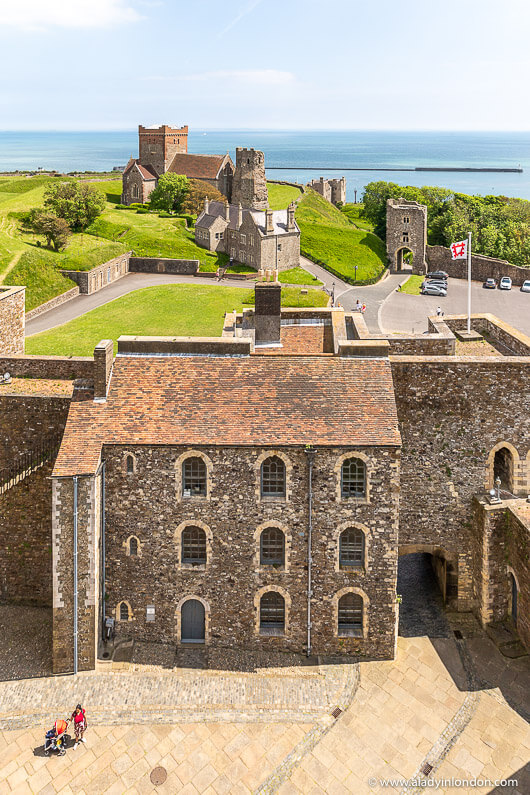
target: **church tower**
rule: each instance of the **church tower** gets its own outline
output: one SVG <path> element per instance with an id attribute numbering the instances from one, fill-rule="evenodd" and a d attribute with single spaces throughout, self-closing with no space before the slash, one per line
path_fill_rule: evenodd
<path id="1" fill-rule="evenodd" d="M 176 153 L 187 153 L 188 131 L 188 126 L 177 128 L 166 125 L 147 127 L 139 125 L 139 163 L 143 166 L 150 166 L 158 176 L 167 172 Z"/>
<path id="2" fill-rule="evenodd" d="M 250 209 L 264 210 L 268 208 L 268 194 L 265 174 L 264 153 L 258 150 L 237 147 L 236 152 L 236 166 L 233 181 L 231 203 L 236 204 L 241 204 L 243 208 Z"/>

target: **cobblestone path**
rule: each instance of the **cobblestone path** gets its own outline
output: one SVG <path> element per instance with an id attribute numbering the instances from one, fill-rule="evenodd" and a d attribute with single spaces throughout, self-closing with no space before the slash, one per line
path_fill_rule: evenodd
<path id="1" fill-rule="evenodd" d="M 443 600 L 429 562 L 429 555 L 422 553 L 413 553 L 399 558 L 397 591 L 402 597 L 399 618 L 399 634 L 406 637 L 428 636 L 434 638 L 452 637 L 452 633 L 443 609 Z"/>
<path id="2" fill-rule="evenodd" d="M 352 686 L 349 676 L 350 665 L 323 661 L 314 676 L 239 674 L 205 671 L 175 674 L 171 671 L 107 673 L 82 673 L 75 676 L 0 682 L 0 729 L 31 727 L 36 721 L 51 722 L 61 715 L 70 714 L 77 702 L 89 705 L 93 724 L 156 723 L 205 720 L 293 721 L 308 722 L 320 719 L 346 698 Z"/>

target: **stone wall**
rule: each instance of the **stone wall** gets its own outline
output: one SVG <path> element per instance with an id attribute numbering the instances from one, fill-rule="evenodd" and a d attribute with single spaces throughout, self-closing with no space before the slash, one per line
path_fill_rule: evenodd
<path id="1" fill-rule="evenodd" d="M 236 204 L 241 203 L 242 207 L 251 209 L 264 210 L 268 208 L 268 193 L 265 172 L 265 161 L 263 152 L 258 150 L 236 147 L 236 165 L 232 185 L 232 192 L 231 203 Z"/>
<path id="2" fill-rule="evenodd" d="M 14 377 L 24 377 L 40 379 L 69 380 L 74 379 L 92 379 L 94 375 L 94 361 L 92 357 L 71 357 L 24 355 L 20 356 L 0 356 L 0 373 L 8 372 Z"/>
<path id="3" fill-rule="evenodd" d="M 176 485 L 187 448 L 132 446 L 105 446 L 106 471 L 106 552 L 107 612 L 114 614 L 122 600 L 129 603 L 133 620 L 117 622 L 118 636 L 173 643 L 178 641 L 179 606 L 185 598 L 197 596 L 205 601 L 207 613 L 207 644 L 223 646 L 304 651 L 307 641 L 308 474 L 307 456 L 301 449 L 281 449 L 287 461 L 287 501 L 262 500 L 259 495 L 259 458 L 275 452 L 256 448 L 222 449 L 213 447 L 199 451 L 210 461 L 209 497 L 184 499 Z M 340 458 L 347 449 L 317 449 L 313 469 L 313 560 L 312 637 L 314 653 L 350 653 L 382 658 L 393 658 L 396 610 L 395 597 L 397 562 L 397 505 L 399 489 L 399 451 L 392 448 L 363 448 L 369 468 L 369 501 L 340 501 Z M 337 593 L 351 587 L 364 593 L 366 638 L 338 638 L 336 628 Z M 258 627 L 259 592 L 269 585 L 284 593 L 288 606 L 287 629 L 284 638 L 259 635 Z M 338 569 L 338 530 L 354 523 L 366 530 L 367 570 L 343 571 Z M 207 567 L 187 567 L 179 562 L 178 536 L 184 524 L 197 524 L 207 529 L 209 554 Z M 260 567 L 258 553 L 260 528 L 267 523 L 277 524 L 286 533 L 286 568 Z M 127 542 L 132 534 L 138 538 L 139 555 L 127 555 Z M 124 455 L 134 455 L 135 472 L 127 474 Z M 155 622 L 146 622 L 146 605 L 155 605 Z"/>
<path id="4" fill-rule="evenodd" d="M 199 269 L 199 260 L 190 260 L 162 258 L 130 257 L 129 264 L 129 271 L 141 273 L 163 273 L 185 275 L 195 275 Z"/>
<path id="5" fill-rule="evenodd" d="M 471 326 L 473 330 L 479 332 L 488 340 L 497 341 L 507 348 L 515 356 L 530 356 L 530 338 L 512 327 L 492 314 L 471 315 Z M 464 331 L 467 327 L 467 316 L 446 316 L 443 321 L 451 331 Z M 439 324 L 433 319 L 429 319 L 429 329 Z"/>
<path id="6" fill-rule="evenodd" d="M 25 317 L 26 322 L 45 313 L 46 312 L 57 307 L 70 300 L 78 296 L 80 292 L 79 286 L 77 286 L 55 297 L 26 313 Z"/>
<path id="7" fill-rule="evenodd" d="M 416 202 L 399 199 L 387 199 L 386 216 L 387 223 L 386 232 L 386 243 L 388 260 L 392 271 L 397 272 L 403 270 L 403 252 L 410 251 L 413 255 L 413 273 L 425 274 L 425 251 L 427 239 L 427 207 Z"/>
<path id="8" fill-rule="evenodd" d="M 516 266 L 504 260 L 493 258 L 478 254 L 472 254 L 471 263 L 471 270 L 472 280 L 483 282 L 488 278 L 492 277 L 498 280 L 504 276 L 511 277 L 514 286 L 521 286 L 524 281 L 530 279 L 530 268 Z M 450 277 L 467 279 L 467 260 L 452 260 L 450 249 L 442 246 L 427 246 L 426 255 L 428 270 L 445 270 Z M 423 274 L 424 270 L 417 271 L 413 271 Z"/>
<path id="9" fill-rule="evenodd" d="M 65 426 L 70 403 L 70 397 L 52 397 L 9 395 L 0 394 L 0 468 L 11 464 L 20 455 L 62 434 Z"/>
<path id="10" fill-rule="evenodd" d="M 71 271 L 65 270 L 61 272 L 77 284 L 81 294 L 91 294 L 101 289 L 111 283 L 121 278 L 129 272 L 129 260 L 131 252 L 127 252 L 112 259 L 88 271 Z"/>
<path id="11" fill-rule="evenodd" d="M 476 603 L 472 584 L 473 548 L 471 521 L 473 496 L 492 486 L 492 450 L 506 442 L 512 444 L 518 455 L 516 466 L 516 489 L 523 494 L 530 486 L 529 458 L 530 430 L 527 419 L 530 414 L 530 383 L 524 358 L 479 359 L 470 357 L 448 357 L 433 359 L 403 356 L 391 358 L 397 407 L 403 444 L 401 469 L 400 546 L 410 551 L 427 547 L 424 551 L 440 548 L 458 565 L 458 607 L 468 609 Z"/>
<path id="12" fill-rule="evenodd" d="M 25 316 L 24 318 L 25 295 L 25 287 L 0 287 L 0 354 L 12 355 L 10 354 L 24 353 Z"/>
<path id="13" fill-rule="evenodd" d="M 19 603 L 51 607 L 52 601 L 51 530 L 51 480 L 52 462 L 46 464 L 23 480 L 0 495 L 0 600 L 12 604 Z"/>

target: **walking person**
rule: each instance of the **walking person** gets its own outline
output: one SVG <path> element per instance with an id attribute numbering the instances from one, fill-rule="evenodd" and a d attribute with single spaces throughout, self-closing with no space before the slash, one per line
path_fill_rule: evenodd
<path id="1" fill-rule="evenodd" d="M 356 311 L 360 312 L 361 310 L 361 303 L 359 299 L 357 299 L 356 304 L 356 308 L 355 306 Z"/>
<path id="2" fill-rule="evenodd" d="M 442 311 L 440 306 L 438 306 L 436 312 L 436 313 L 439 318 L 442 314 Z"/>
<path id="3" fill-rule="evenodd" d="M 74 750 L 77 748 L 80 742 L 86 743 L 86 739 L 84 737 L 84 733 L 87 727 L 87 723 L 85 711 L 81 706 L 81 704 L 78 704 L 71 716 L 71 721 L 73 721 L 75 734 L 75 739 Z"/>

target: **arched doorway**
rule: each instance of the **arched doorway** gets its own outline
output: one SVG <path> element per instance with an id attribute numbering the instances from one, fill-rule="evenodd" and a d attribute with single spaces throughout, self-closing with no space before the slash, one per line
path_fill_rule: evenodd
<path id="1" fill-rule="evenodd" d="M 203 604 L 197 599 L 190 599 L 185 601 L 181 608 L 181 643 L 205 643 L 205 609 Z"/>
<path id="2" fill-rule="evenodd" d="M 493 471 L 493 478 L 495 482 L 499 478 L 501 482 L 500 488 L 513 494 L 514 482 L 514 462 L 512 452 L 506 447 L 502 447 L 495 452 Z"/>
<path id="3" fill-rule="evenodd" d="M 444 612 L 444 606 L 456 606 L 458 595 L 458 577 L 456 560 L 442 549 L 433 545 L 404 545 L 399 548 L 397 591 L 401 598 L 399 613 L 399 635 L 406 636 L 427 635 L 431 637 L 448 637 L 448 625 Z"/>
<path id="4" fill-rule="evenodd" d="M 398 249 L 395 255 L 395 268 L 396 272 L 406 272 L 413 273 L 413 262 L 414 256 L 412 250 L 406 246 Z"/>
<path id="5" fill-rule="evenodd" d="M 511 616 L 514 626 L 517 626 L 518 597 L 518 591 L 517 582 L 512 572 L 509 572 L 510 587 L 511 591 L 510 598 L 510 612 Z"/>

